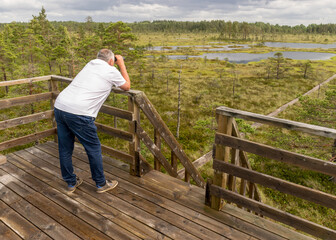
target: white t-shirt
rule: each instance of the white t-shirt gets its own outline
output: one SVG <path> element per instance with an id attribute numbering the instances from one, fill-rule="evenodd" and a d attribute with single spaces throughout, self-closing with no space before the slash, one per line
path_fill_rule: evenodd
<path id="1" fill-rule="evenodd" d="M 109 95 L 112 87 L 114 86 L 118 87 L 126 83 L 126 81 L 118 70 L 113 66 L 111 66 L 106 62 L 100 59 L 96 59 L 91 61 L 84 67 L 67 87 L 60 93 L 55 102 L 55 107 L 60 110 L 74 114 L 94 117 L 96 118 L 101 107 Z"/>

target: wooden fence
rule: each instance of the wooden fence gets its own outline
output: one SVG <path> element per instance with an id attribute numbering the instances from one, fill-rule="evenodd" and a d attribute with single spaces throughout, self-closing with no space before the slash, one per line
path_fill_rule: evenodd
<path id="1" fill-rule="evenodd" d="M 188 182 L 192 178 L 198 186 L 205 187 L 205 181 L 189 159 L 154 107 L 143 92 L 133 90 L 127 91 L 123 91 L 117 88 L 113 88 L 113 93 L 118 94 L 122 94 L 128 98 L 128 109 L 121 109 L 105 105 L 102 106 L 100 112 L 119 118 L 127 120 L 129 123 L 128 131 L 123 130 L 118 128 L 96 122 L 97 130 L 109 135 L 129 142 L 129 149 L 127 153 L 102 144 L 102 149 L 103 153 L 110 155 L 114 158 L 122 160 L 130 165 L 130 174 L 140 176 L 152 169 L 160 170 L 162 166 L 172 177 L 178 177 L 177 170 L 178 160 L 184 166 L 185 170 L 184 180 Z M 49 92 L 42 93 L 26 96 L 0 100 L 0 109 L 4 109 L 16 106 L 24 105 L 41 101 L 50 100 L 50 110 L 0 122 L 0 130 L 46 119 L 51 119 L 53 127 L 50 129 L 0 143 L 0 151 L 32 142 L 50 136 L 56 136 L 57 132 L 57 127 L 54 120 L 53 110 L 54 102 L 59 92 L 59 82 L 70 83 L 73 79 L 53 75 L 19 80 L 0 82 L 0 87 L 7 87 L 22 84 L 31 84 L 34 82 L 49 81 Z M 140 118 L 141 113 L 149 120 L 154 130 L 154 135 L 152 139 L 141 125 Z M 141 154 L 140 144 L 141 140 L 154 157 L 154 166 L 151 166 Z M 163 141 L 167 144 L 171 151 L 171 156 L 169 160 L 164 156 L 161 150 L 161 145 Z"/>
<path id="2" fill-rule="evenodd" d="M 255 184 L 259 184 L 321 205 L 336 210 L 336 196 L 300 185 L 296 184 L 274 177 L 254 171 L 249 167 L 244 164 L 245 152 L 247 152 L 293 165 L 332 176 L 336 176 L 336 164 L 330 161 L 326 161 L 261 144 L 243 139 L 237 132 L 234 118 L 238 118 L 288 129 L 329 138 L 334 142 L 336 138 L 336 130 L 328 128 L 281 119 L 266 116 L 224 107 L 219 107 L 216 111 L 218 122 L 218 130 L 215 137 L 216 151 L 213 166 L 215 173 L 213 181 L 209 180 L 207 184 L 206 193 L 206 203 L 213 208 L 220 209 L 223 204 L 223 200 L 234 203 L 241 207 L 248 209 L 256 213 L 286 224 L 323 239 L 336 239 L 336 231 L 311 222 L 267 205 L 261 202 L 252 195 L 256 193 L 250 190 L 247 197 L 244 191 L 238 192 L 235 187 L 234 178 L 241 178 L 240 184 L 241 190 L 246 180 L 251 188 Z M 237 159 L 237 155 L 244 158 Z"/>

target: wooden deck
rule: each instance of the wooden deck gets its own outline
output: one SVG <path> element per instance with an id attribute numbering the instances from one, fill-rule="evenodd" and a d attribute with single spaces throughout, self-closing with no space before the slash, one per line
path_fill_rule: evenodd
<path id="1" fill-rule="evenodd" d="M 50 142 L 7 155 L 8 162 L 0 166 L 0 239 L 93 239 L 240 239 L 296 239 L 312 239 L 308 237 L 276 223 L 267 220 L 228 204 L 219 212 L 204 205 L 204 190 L 156 171 L 152 171 L 141 178 L 129 175 L 128 165 L 104 156 L 104 168 L 107 178 L 117 179 L 120 183 L 116 189 L 102 194 L 95 194 L 95 187 L 90 175 L 87 157 L 81 146 L 76 146 L 73 157 L 75 172 L 84 179 L 84 183 L 72 194 L 67 194 L 65 190 L 65 184 L 61 178 L 60 173 L 57 147 L 56 143 Z"/>

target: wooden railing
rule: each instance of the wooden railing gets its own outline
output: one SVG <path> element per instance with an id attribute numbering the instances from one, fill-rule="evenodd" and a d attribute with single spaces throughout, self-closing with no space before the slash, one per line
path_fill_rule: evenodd
<path id="1" fill-rule="evenodd" d="M 336 176 L 336 164 L 332 162 L 319 159 L 308 156 L 295 153 L 254 142 L 243 139 L 235 129 L 235 118 L 239 118 L 260 123 L 266 124 L 329 138 L 335 141 L 336 137 L 336 130 L 282 119 L 275 118 L 243 111 L 232 109 L 225 107 L 219 107 L 216 111 L 218 122 L 218 131 L 215 137 L 216 150 L 213 166 L 215 172 L 214 179 L 208 181 L 206 191 L 206 203 L 216 209 L 220 209 L 223 205 L 223 200 L 234 203 L 241 207 L 245 208 L 256 213 L 276 220 L 323 239 L 336 239 L 336 231 L 314 223 L 277 209 L 260 202 L 252 195 L 256 193 L 250 187 L 248 196 L 245 196 L 244 191 L 238 192 L 235 188 L 234 178 L 240 178 L 241 189 L 245 181 L 249 181 L 251 187 L 255 184 L 259 184 L 321 205 L 336 210 L 336 196 L 300 185 L 296 184 L 274 177 L 254 171 L 248 166 L 244 165 L 245 152 L 255 154 L 267 158 L 290 164 L 303 168 L 332 176 Z"/>
<path id="2" fill-rule="evenodd" d="M 121 109 L 105 105 L 102 106 L 100 112 L 122 119 L 126 119 L 129 123 L 128 131 L 120 129 L 115 126 L 113 127 L 96 122 L 98 131 L 129 142 L 129 149 L 127 153 L 102 144 L 102 152 L 130 164 L 130 174 L 140 176 L 152 169 L 160 170 L 161 166 L 165 169 L 167 173 L 174 177 L 178 177 L 177 170 L 178 160 L 185 167 L 185 175 L 184 180 L 189 182 L 191 177 L 199 187 L 205 187 L 205 181 L 189 159 L 154 107 L 143 92 L 133 90 L 127 91 L 123 91 L 117 88 L 113 88 L 113 94 L 122 94 L 128 98 L 128 109 Z M 53 108 L 54 102 L 59 92 L 59 82 L 70 83 L 73 79 L 51 75 L 40 77 L 2 82 L 0 82 L 0 87 L 7 87 L 22 84 L 31 84 L 34 82 L 49 81 L 49 92 L 42 93 L 26 96 L 0 100 L 0 109 L 33 103 L 46 100 L 50 100 L 50 110 L 43 112 L 0 122 L 0 130 L 17 126 L 28 123 L 39 121 L 43 119 L 51 119 L 53 127 L 51 129 L 0 143 L 0 151 L 25 144 L 50 136 L 58 134 L 53 114 Z M 144 114 L 151 124 L 154 130 L 154 135 L 153 140 L 143 128 L 140 122 L 140 114 Z M 151 166 L 141 154 L 140 144 L 141 140 L 154 157 L 154 166 Z M 165 141 L 170 150 L 170 161 L 165 157 L 161 150 L 161 142 Z"/>

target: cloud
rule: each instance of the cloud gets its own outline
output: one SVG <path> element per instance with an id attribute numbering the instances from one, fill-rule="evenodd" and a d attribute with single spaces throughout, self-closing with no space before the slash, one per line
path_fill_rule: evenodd
<path id="1" fill-rule="evenodd" d="M 3 0 L 0 9 L 0 22 L 24 21 L 26 22 L 32 19 L 32 15 L 37 16 L 43 5 L 47 12 L 48 20 L 65 21 L 85 21 L 87 16 L 91 16 L 94 21 L 106 22 L 115 21 L 122 21 L 129 22 L 151 20 L 163 20 L 161 19 L 195 21 L 219 19 L 223 20 L 255 22 L 260 21 L 276 24 L 285 25 L 294 25 L 316 23 L 330 23 L 335 22 L 334 13 L 336 6 L 336 1 L 332 0 L 240 0 L 237 1 L 231 0 L 224 1 L 220 0 L 187 0 L 183 1 L 179 0 L 127 0 L 50 0 Z"/>

